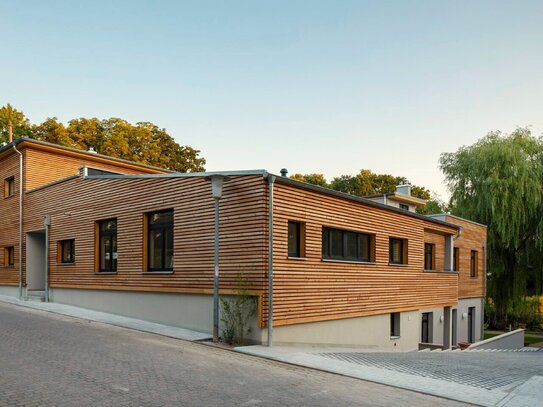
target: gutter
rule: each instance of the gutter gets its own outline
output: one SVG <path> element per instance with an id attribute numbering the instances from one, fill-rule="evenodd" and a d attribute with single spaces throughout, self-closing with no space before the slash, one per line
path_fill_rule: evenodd
<path id="1" fill-rule="evenodd" d="M 273 226 L 274 202 L 273 200 L 274 184 L 276 176 L 270 174 L 267 176 L 269 193 L 268 234 L 268 319 L 267 323 L 268 333 L 267 343 L 268 347 L 272 347 L 273 343 Z"/>
<path id="2" fill-rule="evenodd" d="M 19 245 L 18 250 L 19 254 L 18 269 L 19 267 L 18 274 L 19 281 L 18 283 L 19 299 L 23 298 L 23 290 L 22 271 L 23 263 L 22 259 L 23 249 L 22 247 L 23 243 L 23 155 L 16 147 L 16 143 L 13 143 L 12 127 L 11 120 L 9 123 L 9 140 L 12 145 L 13 150 L 19 155 L 19 205 L 18 209 L 19 223 Z"/>

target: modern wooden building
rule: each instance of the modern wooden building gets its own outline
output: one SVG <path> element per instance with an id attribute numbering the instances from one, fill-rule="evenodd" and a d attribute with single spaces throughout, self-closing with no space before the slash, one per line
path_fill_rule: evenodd
<path id="1" fill-rule="evenodd" d="M 266 343 L 270 317 L 272 320 L 274 343 L 335 344 L 404 351 L 418 348 L 420 342 L 440 343 L 449 348 L 456 341 L 468 339 L 467 318 L 471 318 L 473 326 L 480 326 L 483 297 L 486 229 L 471 222 L 446 215 L 432 217 L 260 171 L 232 171 L 219 174 L 229 176 L 220 201 L 220 294 L 224 296 L 237 294 L 241 283 L 258 304 L 251 339 Z M 178 173 L 22 138 L 0 149 L 0 180 L 4 182 L 4 198 L 0 202 L 3 221 L 0 226 L 0 294 L 27 297 L 44 297 L 50 300 L 193 329 L 212 332 L 212 293 L 214 276 L 214 201 L 208 176 L 215 173 Z M 464 327 L 464 306 L 476 308 L 466 318 Z M 475 342 L 483 333 L 475 328 L 470 339 Z M 474 260 L 475 275 L 467 274 Z M 431 312 L 431 334 L 426 331 Z M 267 277 L 272 274 L 272 291 Z"/>

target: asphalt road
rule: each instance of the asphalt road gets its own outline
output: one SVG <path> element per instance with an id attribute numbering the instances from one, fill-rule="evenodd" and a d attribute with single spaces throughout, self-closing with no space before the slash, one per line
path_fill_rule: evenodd
<path id="1" fill-rule="evenodd" d="M 201 344 L 183 341 L 0 303 L 0 406 L 253 406 L 418 406 L 460 406 L 464 404 L 409 391 L 257 358 Z"/>

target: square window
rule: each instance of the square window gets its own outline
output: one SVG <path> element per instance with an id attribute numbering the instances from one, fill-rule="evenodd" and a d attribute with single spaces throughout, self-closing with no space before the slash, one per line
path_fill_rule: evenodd
<path id="1" fill-rule="evenodd" d="M 459 248 L 455 247 L 454 246 L 453 261 L 453 271 L 459 271 L 460 257 L 460 252 Z"/>
<path id="2" fill-rule="evenodd" d="M 5 198 L 9 197 L 14 196 L 15 192 L 15 179 L 13 176 L 6 179 L 5 178 L 4 187 L 4 196 Z"/>
<path id="3" fill-rule="evenodd" d="M 399 206 L 400 209 L 404 210 L 409 211 L 409 206 L 405 204 L 400 203 Z"/>
<path id="4" fill-rule="evenodd" d="M 391 313 L 390 316 L 390 336 L 393 337 L 400 337 L 400 313 L 396 312 L 397 313 Z"/>
<path id="5" fill-rule="evenodd" d="M 404 239 L 394 238 L 390 238 L 389 243 L 389 262 L 392 264 L 407 264 L 407 241 Z"/>
<path id="6" fill-rule="evenodd" d="M 424 254 L 424 269 L 427 270 L 434 270 L 435 268 L 435 244 L 425 243 Z"/>
<path id="7" fill-rule="evenodd" d="M 14 246 L 4 247 L 4 266 L 14 266 L 15 262 L 14 255 L 15 253 Z"/>
<path id="8" fill-rule="evenodd" d="M 58 248 L 59 252 L 59 256 L 60 262 L 65 264 L 68 263 L 75 263 L 75 239 L 70 239 L 66 240 L 59 241 Z"/>
<path id="9" fill-rule="evenodd" d="M 288 257 L 292 257 L 299 258 L 303 256 L 302 249 L 302 224 L 298 222 L 288 221 Z"/>

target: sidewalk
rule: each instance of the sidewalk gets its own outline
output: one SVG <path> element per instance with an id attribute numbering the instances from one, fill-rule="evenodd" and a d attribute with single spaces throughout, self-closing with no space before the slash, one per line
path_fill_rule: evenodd
<path id="1" fill-rule="evenodd" d="M 86 309 L 73 306 L 56 303 L 50 303 L 30 301 L 23 301 L 13 297 L 0 295 L 0 301 L 18 306 L 45 311 L 68 316 L 112 325 L 165 336 L 177 339 L 196 341 L 208 340 L 213 337 L 209 334 L 204 333 L 182 328 L 159 324 L 142 320 L 96 311 Z"/>

